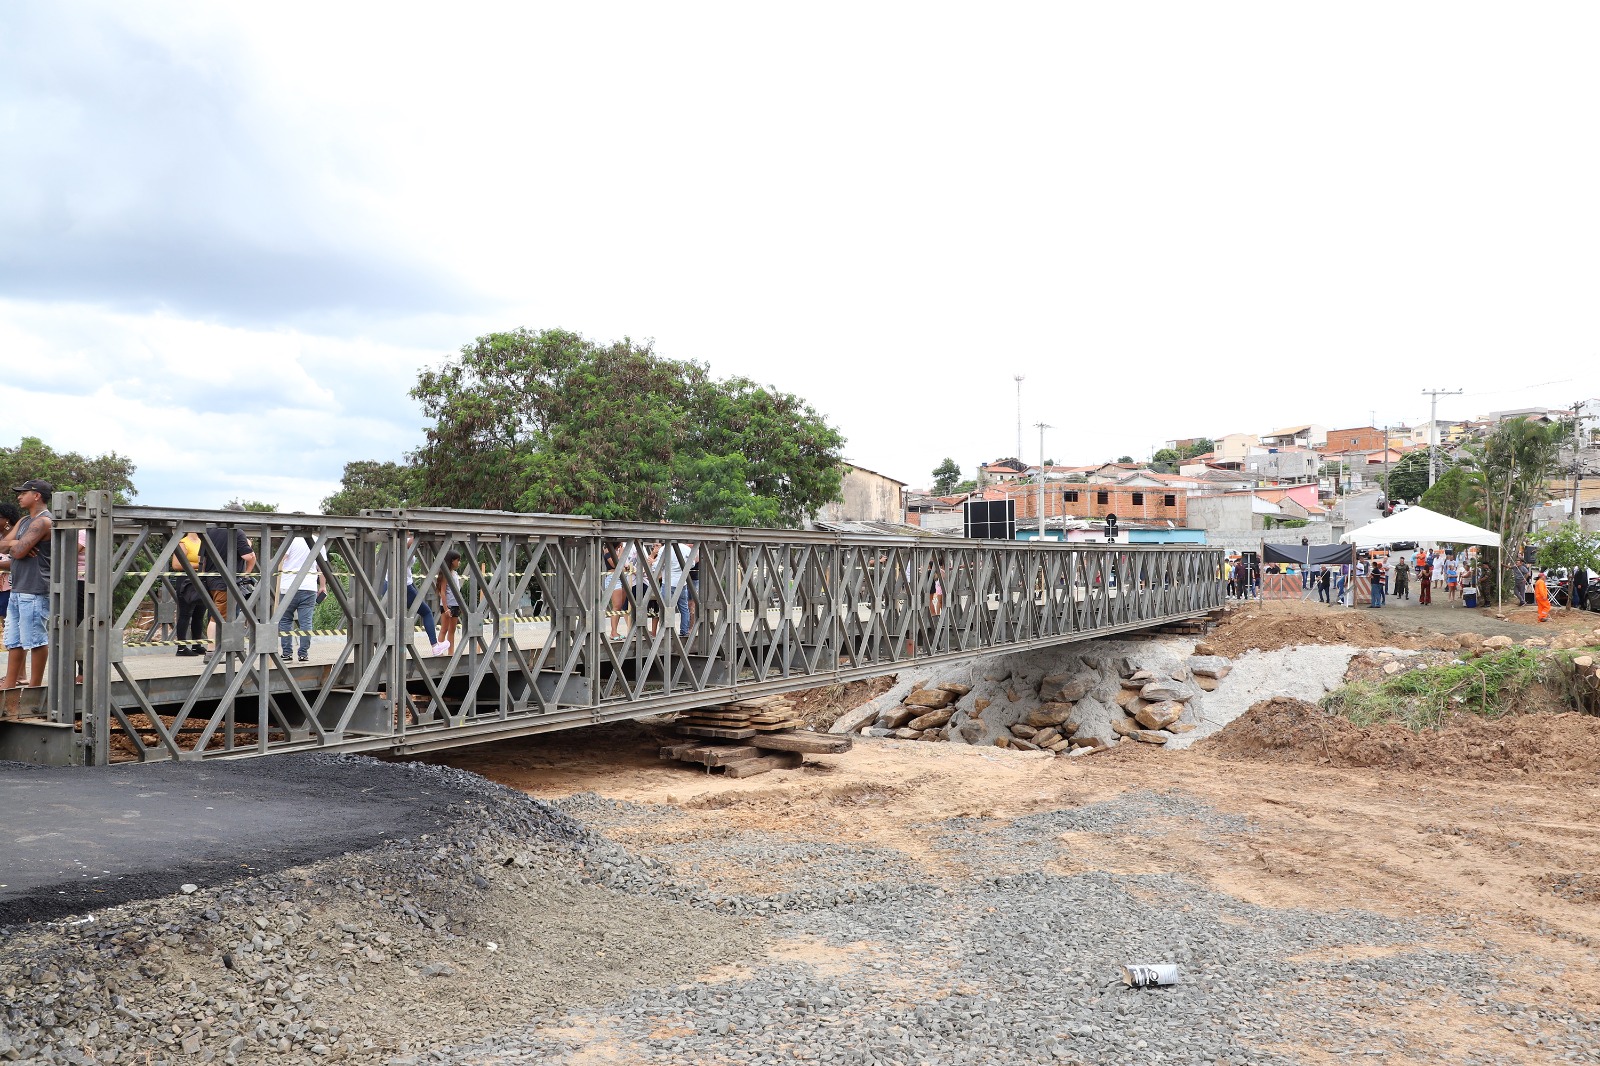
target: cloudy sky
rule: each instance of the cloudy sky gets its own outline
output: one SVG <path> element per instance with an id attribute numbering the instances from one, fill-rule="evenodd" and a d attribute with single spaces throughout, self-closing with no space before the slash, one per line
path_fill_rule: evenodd
<path id="1" fill-rule="evenodd" d="M 1338 425 L 1426 419 L 1425 386 L 1466 390 L 1441 402 L 1442 417 L 1594 396 L 1600 283 L 1600 76 L 1596 5 L 1179 3 L 683 5 L 19 3 L 0 5 L 0 389 L 9 440 L 37 434 L 58 448 L 123 451 L 137 462 L 141 503 L 213 506 L 237 495 L 313 509 L 351 458 L 398 459 L 420 440 L 421 415 L 406 395 L 418 371 L 491 329 L 562 326 L 596 338 L 653 338 L 658 351 L 801 393 L 846 433 L 850 459 L 917 485 L 945 455 L 966 467 L 1016 451 L 1015 374 L 1024 374 L 1023 420 L 1051 424 L 1044 451 L 1061 462 L 1147 454 L 1164 439 L 1309 422 Z M 1023 458 L 1038 459 L 1038 432 L 1028 428 Z"/>

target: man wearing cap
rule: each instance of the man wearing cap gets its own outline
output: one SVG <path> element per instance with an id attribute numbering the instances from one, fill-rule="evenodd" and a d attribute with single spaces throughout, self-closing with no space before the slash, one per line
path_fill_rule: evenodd
<path id="1" fill-rule="evenodd" d="M 51 565 L 51 520 L 48 509 L 53 487 L 42 479 L 29 479 L 13 489 L 24 515 L 0 541 L 0 555 L 10 555 L 9 567 L 12 577 L 12 593 L 7 609 L 4 631 L 4 642 L 7 649 L 7 670 L 0 689 L 13 689 L 21 684 L 25 669 L 29 676 L 28 685 L 35 688 L 43 685 L 48 648 L 48 626 Z"/>

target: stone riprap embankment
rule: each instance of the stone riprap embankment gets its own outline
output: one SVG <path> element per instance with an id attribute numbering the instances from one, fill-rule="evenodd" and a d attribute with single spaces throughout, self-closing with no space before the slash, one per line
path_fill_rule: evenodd
<path id="1" fill-rule="evenodd" d="M 831 729 L 874 737 L 984 745 L 1065 755 L 1084 754 L 1126 742 L 1162 745 L 1200 728 L 1207 720 L 1207 700 L 1234 668 L 1231 661 L 1184 642 L 1094 641 L 1088 644 L 985 657 L 956 667 L 911 669 L 900 674 L 896 686 L 876 699 L 841 716 Z"/>

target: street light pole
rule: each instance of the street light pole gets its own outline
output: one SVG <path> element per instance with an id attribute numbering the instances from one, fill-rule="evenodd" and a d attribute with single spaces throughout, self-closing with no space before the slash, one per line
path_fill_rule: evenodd
<path id="1" fill-rule="evenodd" d="M 1045 465 L 1044 452 L 1044 434 L 1045 430 L 1052 427 L 1042 422 L 1036 424 L 1039 431 L 1039 461 L 1036 491 L 1037 509 L 1039 524 L 1039 538 L 1043 539 L 1046 531 L 1045 516 L 1045 503 L 1044 480 Z"/>
<path id="2" fill-rule="evenodd" d="M 1013 376 L 1016 384 L 1017 428 L 1016 457 L 1020 463 L 1023 452 L 1022 390 L 1022 383 L 1025 376 L 1021 374 L 1017 374 Z"/>

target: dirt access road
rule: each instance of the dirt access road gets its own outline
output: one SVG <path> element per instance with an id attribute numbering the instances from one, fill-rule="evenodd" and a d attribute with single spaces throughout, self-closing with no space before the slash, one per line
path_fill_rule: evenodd
<path id="1" fill-rule="evenodd" d="M 858 848 L 907 862 L 922 877 L 947 884 L 1039 867 L 1052 874 L 1128 878 L 1127 891 L 1148 896 L 1136 937 L 1126 915 L 1080 914 L 1111 959 L 1205 922 L 1270 927 L 1280 916 L 1309 929 L 1327 925 L 1330 940 L 1311 952 L 1286 941 L 1250 944 L 1256 967 L 1289 967 L 1241 1000 L 1208 1001 L 1206 1010 L 1240 1012 L 1234 1036 L 1269 1060 L 1318 1063 L 1363 1053 L 1398 1062 L 1600 1062 L 1600 776 L 1525 773 L 1487 781 L 1395 772 L 1278 766 L 1217 758 L 1203 750 L 1169 751 L 1131 745 L 1085 758 L 1057 759 L 988 749 L 870 740 L 843 756 L 815 757 L 801 770 L 731 782 L 658 762 L 649 737 L 634 725 L 610 728 L 607 746 L 597 750 L 594 731 L 534 738 L 439 757 L 547 800 L 588 792 L 648 808 L 652 816 L 595 823 L 626 846 L 679 863 L 690 874 L 730 893 L 774 893 L 804 881 L 807 867 L 783 847 Z M 836 974 L 867 963 L 882 943 L 818 945 Z M 671 1061 L 625 1040 L 593 1061 Z M 792 859 L 768 862 L 749 847 L 721 855 L 712 842 L 761 840 Z M 893 1015 L 893 1003 L 949 994 L 932 986 L 884 994 L 883 1012 Z M 1249 909 L 1246 919 L 1201 905 L 1215 895 Z M 1073 1061 L 1117 1061 L 1130 1045 L 1098 1055 L 1075 1046 Z M 1014 930 L 1027 927 L 1033 897 L 1017 893 Z M 1368 937 L 1361 922 L 1394 923 L 1406 933 Z M 980 854 L 949 832 L 954 823 L 985 841 Z M 1203 984 L 1242 960 L 1209 958 Z M 621 1022 L 601 1011 L 583 1023 L 612 1031 Z M 1252 1023 L 1262 1019 L 1272 1035 L 1254 1042 Z M 1079 814 L 1122 810 L 1121 820 Z M 1035 839 L 1018 841 L 1017 830 L 1031 826 Z"/>

